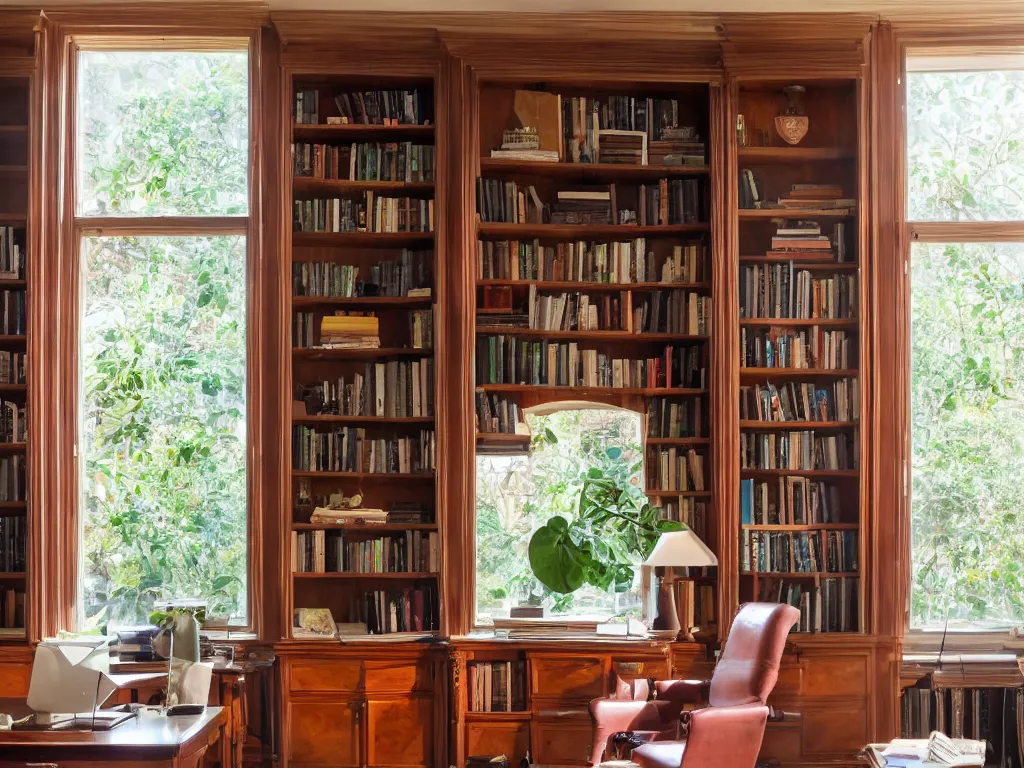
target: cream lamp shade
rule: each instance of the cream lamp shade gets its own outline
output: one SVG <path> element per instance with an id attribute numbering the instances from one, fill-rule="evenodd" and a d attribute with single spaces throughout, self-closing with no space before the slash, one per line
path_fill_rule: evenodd
<path id="1" fill-rule="evenodd" d="M 653 551 L 644 563 L 645 566 L 662 567 L 690 567 L 713 566 L 719 565 L 715 555 L 692 530 L 687 529 L 680 531 L 673 531 L 662 533 Z"/>

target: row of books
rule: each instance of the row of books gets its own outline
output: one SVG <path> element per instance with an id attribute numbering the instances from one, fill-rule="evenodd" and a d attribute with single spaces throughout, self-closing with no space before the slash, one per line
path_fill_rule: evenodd
<path id="1" fill-rule="evenodd" d="M 515 434 L 517 425 L 522 421 L 522 413 L 517 403 L 509 398 L 479 391 L 475 392 L 476 415 L 476 432 L 486 434 Z"/>
<path id="2" fill-rule="evenodd" d="M 14 402 L 5 400 L 0 403 L 0 443 L 25 442 L 27 438 L 27 426 L 26 409 L 24 405 L 20 405 Z"/>
<path id="3" fill-rule="evenodd" d="M 363 593 L 353 590 L 350 594 L 348 615 L 350 621 L 365 623 L 367 634 L 382 635 L 404 632 L 430 632 L 439 630 L 439 602 L 436 584 L 425 582 L 412 587 L 374 590 Z"/>
<path id="4" fill-rule="evenodd" d="M 344 374 L 335 379 L 318 382 L 305 389 L 318 397 L 319 408 L 309 408 L 310 399 L 306 399 L 307 415 L 370 416 L 392 418 L 429 418 L 434 416 L 434 359 L 426 358 L 422 360 L 392 360 L 365 364 L 361 373 Z"/>
<path id="5" fill-rule="evenodd" d="M 22 290 L 12 290 L 6 289 L 0 295 L 0 334 L 7 335 L 25 335 L 27 331 L 27 315 L 26 292 Z"/>
<path id="6" fill-rule="evenodd" d="M 741 512 L 741 525 L 812 525 L 840 523 L 842 507 L 839 488 L 834 485 L 797 476 L 778 477 L 776 482 L 758 481 L 751 479 L 742 479 L 740 484 Z"/>
<path id="7" fill-rule="evenodd" d="M 497 661 L 495 662 L 471 662 L 467 664 L 469 711 L 478 712 L 513 712 L 526 710 L 526 666 L 524 661 Z"/>
<path id="8" fill-rule="evenodd" d="M 377 297 L 431 296 L 433 252 L 402 249 L 399 259 L 385 259 L 370 265 L 368 272 L 361 272 L 361 267 L 331 262 L 293 262 L 293 296 L 358 297 Z"/>
<path id="9" fill-rule="evenodd" d="M 665 347 L 662 356 L 650 358 L 614 358 L 596 350 L 580 349 L 576 343 L 557 343 L 545 341 L 532 341 L 501 335 L 478 335 L 476 343 L 476 380 L 478 385 L 495 384 L 519 384 L 547 386 L 638 388 L 705 388 L 705 374 L 701 351 L 695 347 Z"/>
<path id="10" fill-rule="evenodd" d="M 740 328 L 741 367 L 814 369 L 823 370 L 848 369 L 855 366 L 856 354 L 856 339 L 843 330 L 833 331 L 825 330 L 818 326 L 813 326 L 807 330 L 795 330 L 777 327 L 766 329 Z"/>
<path id="11" fill-rule="evenodd" d="M 353 537 L 341 531 L 312 530 L 308 531 L 291 531 L 291 555 L 292 571 L 299 573 L 438 573 L 440 558 L 437 532 L 412 531 L 375 538 Z"/>
<path id="12" fill-rule="evenodd" d="M 299 425 L 293 428 L 292 443 L 293 469 L 301 471 L 377 473 L 425 473 L 434 471 L 436 464 L 436 443 L 434 430 L 421 430 L 418 437 L 384 438 L 368 438 L 364 428 L 336 427 L 326 431 Z"/>
<path id="13" fill-rule="evenodd" d="M 21 572 L 26 571 L 26 517 L 18 515 L 13 516 L 0 516 L 0 573 Z"/>
<path id="14" fill-rule="evenodd" d="M 559 243 L 553 246 L 544 246 L 538 241 L 478 241 L 478 274 L 481 279 L 589 282 L 598 283 L 694 283 L 704 281 L 708 254 L 706 244 L 677 245 L 660 262 L 653 251 L 649 252 L 644 237 L 631 240 L 607 243 L 584 241 Z"/>
<path id="15" fill-rule="evenodd" d="M 0 279 L 23 279 L 25 274 L 25 255 L 23 247 L 19 240 L 23 231 L 11 226 L 0 226 Z"/>
<path id="16" fill-rule="evenodd" d="M 659 519 L 673 521 L 682 523 L 693 530 L 700 539 L 705 539 L 707 519 L 707 503 L 690 497 L 676 497 L 670 500 L 661 497 L 656 505 L 659 509 Z M 652 490 L 650 494 L 656 496 L 656 492 Z"/>
<path id="17" fill-rule="evenodd" d="M 769 579 L 762 581 L 758 598 L 762 602 L 786 603 L 800 609 L 800 619 L 793 631 L 801 633 L 844 632 L 857 632 L 859 625 L 859 579 L 855 577 L 818 578 L 811 582 L 804 580 L 783 580 Z"/>
<path id="18" fill-rule="evenodd" d="M 390 89 L 340 92 L 333 96 L 334 104 L 340 116 L 340 124 L 391 125 L 405 124 L 414 125 L 428 124 L 432 113 L 430 94 L 418 89 Z M 320 124 L 320 93 L 318 89 L 302 89 L 295 92 L 295 121 L 300 124 Z M 328 117 L 327 123 L 335 122 Z"/>
<path id="19" fill-rule="evenodd" d="M 740 386 L 740 419 L 745 420 L 755 420 L 773 422 L 807 421 L 824 422 L 837 421 L 848 422 L 857 420 L 860 409 L 858 378 L 842 378 L 830 383 L 788 382 L 777 385 L 770 382 L 763 385 Z"/>
<path id="20" fill-rule="evenodd" d="M 697 293 L 680 290 L 656 290 L 634 301 L 633 318 L 633 328 L 639 332 L 678 334 L 705 336 L 710 334 L 711 318 L 711 298 Z"/>
<path id="21" fill-rule="evenodd" d="M 406 197 L 398 198 L 384 196 L 368 190 L 362 199 L 307 199 L 294 201 L 293 230 L 297 232 L 314 232 L 425 233 L 434 231 L 435 209 L 433 200 Z"/>
<path id="22" fill-rule="evenodd" d="M 702 437 L 704 420 L 702 397 L 697 396 L 680 401 L 656 397 L 648 399 L 647 422 L 647 438 L 669 438 Z"/>
<path id="23" fill-rule="evenodd" d="M 0 629 L 24 629 L 26 625 L 25 612 L 25 591 L 13 588 L 0 589 Z"/>
<path id="24" fill-rule="evenodd" d="M 26 500 L 26 458 L 21 453 L 9 456 L 0 457 L 0 502 L 20 502 Z"/>
<path id="25" fill-rule="evenodd" d="M 694 626 L 701 627 L 710 627 L 716 623 L 716 601 L 715 586 L 710 584 L 693 584 L 693 614 Z M 685 581 L 682 588 L 686 588 Z"/>
<path id="26" fill-rule="evenodd" d="M 662 447 L 649 450 L 646 463 L 647 469 L 647 487 L 651 492 L 662 491 L 705 491 L 705 457 L 692 448 L 688 449 L 673 447 Z"/>
<path id="27" fill-rule="evenodd" d="M 4 350 L 0 350 L 0 383 L 5 384 L 26 384 L 25 367 L 26 356 L 25 353 L 15 352 Z"/>
<path id="28" fill-rule="evenodd" d="M 293 145 L 293 168 L 295 176 L 321 179 L 400 182 L 429 182 L 434 180 L 435 164 L 435 148 L 431 145 L 421 145 L 410 142 L 390 142 L 386 143 L 357 143 L 339 146 L 323 144 L 297 143 Z"/>
<path id="29" fill-rule="evenodd" d="M 857 277 L 851 274 L 837 274 L 826 277 L 815 277 L 809 270 L 796 270 L 792 261 L 787 264 L 751 265 L 741 267 L 739 293 L 741 318 L 855 319 L 857 315 Z"/>
<path id="30" fill-rule="evenodd" d="M 563 154 L 568 161 L 578 163 L 590 163 L 603 162 L 600 153 L 600 131 L 633 131 L 645 134 L 649 151 L 653 149 L 655 142 L 685 141 L 679 149 L 686 151 L 677 164 L 705 164 L 704 146 L 693 128 L 679 126 L 679 103 L 677 99 L 668 99 L 610 95 L 597 97 L 561 97 Z M 688 163 L 682 158 L 690 158 Z"/>
<path id="31" fill-rule="evenodd" d="M 702 186 L 699 179 L 660 179 L 656 185 L 640 185 L 638 192 L 638 203 L 631 219 L 627 216 L 621 223 L 634 223 L 642 226 L 695 224 L 704 220 L 705 203 L 702 197 Z"/>
<path id="32" fill-rule="evenodd" d="M 745 530 L 743 532 L 743 550 L 741 554 L 741 571 L 746 572 L 771 573 L 852 573 L 858 571 L 858 548 L 859 532 L 855 530 L 828 530 L 793 532 Z"/>
<path id="33" fill-rule="evenodd" d="M 356 315 L 329 315 L 318 318 L 315 312 L 295 312 L 292 343 L 294 347 L 309 349 L 374 349 L 380 347 L 378 318 L 374 317 L 372 326 L 358 327 L 353 323 L 343 323 L 338 320 L 360 317 Z M 431 349 L 433 345 L 433 309 L 411 310 L 407 315 L 408 345 L 410 349 Z"/>
<path id="34" fill-rule="evenodd" d="M 857 429 L 838 433 L 816 433 L 812 430 L 787 432 L 741 432 L 741 470 L 857 470 L 859 463 L 859 446 Z"/>

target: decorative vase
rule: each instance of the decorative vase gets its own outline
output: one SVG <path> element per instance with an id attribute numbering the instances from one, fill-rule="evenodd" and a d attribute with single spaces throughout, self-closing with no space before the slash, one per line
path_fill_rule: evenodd
<path id="1" fill-rule="evenodd" d="M 785 142 L 791 145 L 797 145 L 805 136 L 809 128 L 809 118 L 803 114 L 802 97 L 806 90 L 803 86 L 793 85 L 782 89 L 790 101 L 784 114 L 775 117 L 775 126 L 778 134 Z"/>

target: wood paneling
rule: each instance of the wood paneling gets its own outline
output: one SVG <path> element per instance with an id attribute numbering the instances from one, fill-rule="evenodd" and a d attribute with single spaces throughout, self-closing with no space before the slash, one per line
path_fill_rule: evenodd
<path id="1" fill-rule="evenodd" d="M 285 703 L 285 722 L 289 728 L 286 755 L 287 765 L 291 768 L 355 768 L 362 765 L 360 728 L 361 708 L 359 702 L 346 702 L 297 701 Z"/>
<path id="2" fill-rule="evenodd" d="M 387 699 L 369 698 L 366 704 L 367 722 L 367 765 L 385 768 L 401 768 L 405 766 L 433 766 L 435 732 L 432 699 L 422 696 L 405 696 Z"/>
<path id="3" fill-rule="evenodd" d="M 0 689 L 7 698 L 18 698 L 27 697 L 31 675 L 31 662 L 25 663 L 0 661 Z"/>
<path id="4" fill-rule="evenodd" d="M 471 722 L 466 725 L 466 755 L 503 754 L 509 755 L 509 765 L 517 765 L 527 752 L 530 744 L 529 722 Z"/>
<path id="5" fill-rule="evenodd" d="M 600 659 L 580 657 L 570 658 L 533 658 L 531 665 L 531 690 L 535 697 L 553 698 L 586 701 L 603 694 L 603 678 L 604 667 Z"/>
<path id="6" fill-rule="evenodd" d="M 592 737 L 592 723 L 588 715 L 582 716 L 542 717 L 532 720 L 531 728 L 532 759 L 539 764 L 551 765 L 588 766 L 590 761 Z"/>

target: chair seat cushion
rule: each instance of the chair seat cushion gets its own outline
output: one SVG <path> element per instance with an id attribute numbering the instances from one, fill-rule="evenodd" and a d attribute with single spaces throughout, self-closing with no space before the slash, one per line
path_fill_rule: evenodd
<path id="1" fill-rule="evenodd" d="M 633 750 L 631 760 L 642 768 L 680 768 L 686 745 L 686 741 L 662 741 L 648 743 L 640 746 Z"/>

